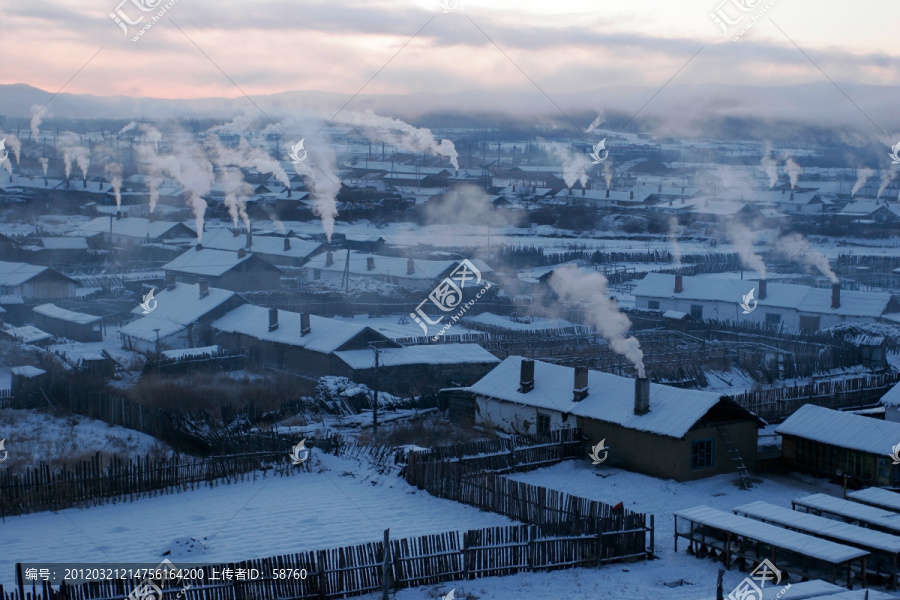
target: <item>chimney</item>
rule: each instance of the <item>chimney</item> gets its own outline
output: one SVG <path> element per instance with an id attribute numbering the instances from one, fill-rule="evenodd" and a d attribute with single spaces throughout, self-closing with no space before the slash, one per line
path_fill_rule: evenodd
<path id="1" fill-rule="evenodd" d="M 252 233 L 249 229 L 246 235 L 246 249 L 250 249 L 252 245 Z"/>
<path id="2" fill-rule="evenodd" d="M 413 259 L 408 259 L 407 264 L 407 273 L 408 275 L 412 275 L 415 271 L 415 263 Z"/>
<path id="3" fill-rule="evenodd" d="M 576 366 L 574 372 L 573 402 L 579 402 L 585 398 L 589 394 L 588 383 L 588 368 L 585 366 Z"/>
<path id="4" fill-rule="evenodd" d="M 291 197 L 292 195 L 292 191 L 290 187 L 288 187 L 287 190 L 287 197 Z"/>
<path id="5" fill-rule="evenodd" d="M 370 271 L 375 269 L 375 260 L 374 256 L 368 256 L 367 259 L 367 270 Z"/>
<path id="6" fill-rule="evenodd" d="M 794 200 L 794 193 L 792 190 L 789 198 L 791 202 L 792 201 Z"/>
<path id="7" fill-rule="evenodd" d="M 268 331 L 272 332 L 277 329 L 279 325 L 278 320 L 278 308 L 269 308 L 269 320 Z"/>
<path id="8" fill-rule="evenodd" d="M 110 243 L 112 242 L 113 226 L 113 215 L 109 214 L 110 224 L 109 229 L 110 239 Z"/>
<path id="9" fill-rule="evenodd" d="M 658 193 L 660 193 L 660 195 L 662 191 L 662 187 L 661 182 L 658 186 Z"/>
<path id="10" fill-rule="evenodd" d="M 86 189 L 87 187 L 87 185 L 86 178 L 83 178 L 83 188 Z"/>
<path id="11" fill-rule="evenodd" d="M 245 248 L 239 248 L 237 254 L 239 259 L 243 259 L 247 254 L 247 252 Z"/>
<path id="12" fill-rule="evenodd" d="M 840 284 L 835 282 L 832 286 L 832 297 L 831 308 L 834 309 L 840 308 L 841 303 L 840 298 Z"/>
<path id="13" fill-rule="evenodd" d="M 605 197 L 608 198 L 609 198 L 610 194 L 610 190 L 608 188 L 606 191 Z"/>
<path id="14" fill-rule="evenodd" d="M 102 190 L 102 181 L 98 181 L 98 190 Z"/>
<path id="15" fill-rule="evenodd" d="M 121 211 L 117 211 L 116 214 L 116 220 L 121 220 L 122 216 L 122 212 Z"/>
<path id="16" fill-rule="evenodd" d="M 233 237 L 235 238 L 239 236 L 239 230 L 238 228 L 234 228 L 232 229 Z"/>
<path id="17" fill-rule="evenodd" d="M 199 292 L 199 296 L 201 299 L 209 295 L 209 283 L 208 279 L 204 278 L 198 278 Z"/>
<path id="18" fill-rule="evenodd" d="M 149 222 L 155 222 L 156 217 L 155 214 L 156 213 L 151 212 L 150 214 L 149 212 L 148 218 Z"/>
<path id="19" fill-rule="evenodd" d="M 176 285 L 176 277 L 174 272 L 168 271 L 165 274 L 165 283 L 166 289 L 170 291 L 175 289 Z"/>
<path id="20" fill-rule="evenodd" d="M 683 290 L 683 276 L 679 274 L 675 276 L 674 293 L 681 293 Z"/>
<path id="21" fill-rule="evenodd" d="M 197 243 L 196 245 L 196 249 L 198 252 L 202 250 L 203 248 L 203 247 L 202 243 Z"/>
<path id="22" fill-rule="evenodd" d="M 708 207 L 709 205 L 709 201 L 707 198 L 704 202 L 704 207 Z"/>
<path id="23" fill-rule="evenodd" d="M 644 377 L 635 379 L 635 388 L 634 411 L 635 415 L 643 415 L 649 412 L 650 383 L 648 378 Z"/>
<path id="24" fill-rule="evenodd" d="M 532 359 L 523 358 L 521 362 L 520 371 L 520 385 L 518 391 L 521 393 L 527 393 L 534 389 L 535 380 L 534 379 L 534 360 Z"/>
<path id="25" fill-rule="evenodd" d="M 303 312 L 305 313 L 301 313 L 301 336 L 307 335 L 311 332 L 310 317 L 309 313 Z"/>
<path id="26" fill-rule="evenodd" d="M 765 299 L 767 295 L 767 281 L 764 279 L 760 279 L 758 283 L 758 299 L 761 300 Z"/>
<path id="27" fill-rule="evenodd" d="M 325 266 L 332 266 L 334 262 L 333 253 L 331 250 L 326 253 L 326 257 Z"/>
<path id="28" fill-rule="evenodd" d="M 634 191 L 632 191 L 634 190 L 630 191 L 630 199 L 633 200 L 634 198 Z"/>
<path id="29" fill-rule="evenodd" d="M 284 238 L 284 251 L 286 252 L 290 250 L 291 248 L 290 238 Z"/>
<path id="30" fill-rule="evenodd" d="M 586 188 L 583 187 L 581 188 L 582 196 L 584 196 L 586 195 Z"/>

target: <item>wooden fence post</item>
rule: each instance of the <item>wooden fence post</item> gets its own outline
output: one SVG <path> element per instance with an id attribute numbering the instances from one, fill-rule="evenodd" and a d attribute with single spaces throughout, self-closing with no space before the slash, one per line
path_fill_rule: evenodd
<path id="1" fill-rule="evenodd" d="M 21 563 L 16 563 L 16 582 L 18 589 L 18 600 L 26 600 L 24 588 L 24 580 Z"/>
<path id="2" fill-rule="evenodd" d="M 327 600 L 327 579 L 325 566 L 326 552 L 321 550 L 317 552 L 318 573 L 319 595 L 322 600 Z"/>
<path id="3" fill-rule="evenodd" d="M 384 552 L 382 568 L 382 594 L 383 600 L 389 600 L 390 572 L 390 555 L 391 551 L 390 546 L 389 528 L 384 530 Z"/>
<path id="4" fill-rule="evenodd" d="M 655 557 L 655 515 L 651 513 L 649 516 L 650 518 L 650 549 L 648 554 L 648 558 L 652 558 Z"/>

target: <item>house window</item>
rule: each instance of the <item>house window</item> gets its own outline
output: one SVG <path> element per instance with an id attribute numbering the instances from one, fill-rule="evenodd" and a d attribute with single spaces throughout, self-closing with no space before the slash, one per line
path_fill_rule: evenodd
<path id="1" fill-rule="evenodd" d="M 537 414 L 536 424 L 537 432 L 538 434 L 550 432 L 551 419 L 549 415 L 541 414 Z"/>
<path id="2" fill-rule="evenodd" d="M 779 325 L 781 321 L 781 315 L 776 313 L 765 313 L 765 323 L 768 325 Z"/>
<path id="3" fill-rule="evenodd" d="M 648 303 L 648 309 L 653 310 L 659 310 L 660 306 L 660 302 L 655 300 L 649 300 Z"/>
<path id="4" fill-rule="evenodd" d="M 820 316 L 805 316 L 801 315 L 799 318 L 799 328 L 802 330 L 808 330 L 815 331 L 820 328 Z"/>
<path id="5" fill-rule="evenodd" d="M 316 280 L 317 280 L 321 279 L 321 270 L 317 269 L 314 269 L 313 272 L 313 279 Z"/>
<path id="6" fill-rule="evenodd" d="M 698 319 L 703 319 L 703 305 L 696 305 L 692 304 L 690 308 L 690 313 L 693 318 Z"/>
<path id="7" fill-rule="evenodd" d="M 701 469 L 709 468 L 713 466 L 713 439 L 697 440 L 692 443 L 692 469 L 696 470 Z"/>

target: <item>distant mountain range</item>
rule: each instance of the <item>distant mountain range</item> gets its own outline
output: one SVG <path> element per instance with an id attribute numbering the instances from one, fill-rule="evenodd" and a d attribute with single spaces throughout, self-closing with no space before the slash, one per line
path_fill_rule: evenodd
<path id="1" fill-rule="evenodd" d="M 886 141 L 900 132 L 900 111 L 896 110 L 900 87 L 841 84 L 841 90 L 826 80 L 820 83 L 771 87 L 716 85 L 670 85 L 663 89 L 638 86 L 610 86 L 583 93 L 548 93 L 552 102 L 539 90 L 522 93 L 475 91 L 448 94 L 360 95 L 352 99 L 345 110 L 371 109 L 380 114 L 402 118 L 419 125 L 435 127 L 504 127 L 511 126 L 546 127 L 548 131 L 575 128 L 571 121 L 584 130 L 602 108 L 607 116 L 606 129 L 616 130 L 629 122 L 625 132 L 647 131 L 657 135 L 733 135 L 751 138 L 796 136 L 815 129 L 818 135 L 846 137 L 833 141 L 853 145 L 880 134 Z M 46 126 L 56 120 L 80 119 L 117 120 L 180 118 L 185 119 L 231 119 L 238 116 L 258 114 L 258 109 L 245 97 L 226 98 L 168 99 L 62 93 L 53 98 L 53 93 L 24 84 L 0 85 L 0 115 L 6 115 L 6 128 L 30 118 L 33 106 L 49 103 L 44 121 Z M 314 110 L 326 119 L 350 99 L 351 95 L 313 91 L 290 91 L 269 95 L 253 96 L 253 101 L 275 120 L 302 107 Z"/>

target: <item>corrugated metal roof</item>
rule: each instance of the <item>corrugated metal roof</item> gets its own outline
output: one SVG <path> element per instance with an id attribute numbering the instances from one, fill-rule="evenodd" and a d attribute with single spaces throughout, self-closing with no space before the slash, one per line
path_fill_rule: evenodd
<path id="1" fill-rule="evenodd" d="M 826 444 L 870 453 L 887 457 L 891 454 L 893 445 L 900 442 L 900 424 L 888 421 L 846 413 L 810 404 L 803 406 L 776 428 L 776 433 L 783 435 L 790 435 Z"/>
<path id="2" fill-rule="evenodd" d="M 839 564 L 868 555 L 867 551 L 846 546 L 811 536 L 722 511 L 704 505 L 678 511 L 673 513 L 678 517 L 762 542 L 833 564 Z"/>
<path id="3" fill-rule="evenodd" d="M 719 394 L 677 388 L 650 383 L 650 412 L 643 415 L 634 415 L 635 380 L 597 371 L 589 371 L 589 395 L 580 402 L 573 402 L 574 368 L 539 361 L 535 361 L 535 388 L 527 393 L 518 392 L 522 357 L 512 356 L 508 358 L 468 389 L 482 396 L 612 423 L 628 428 L 678 438 L 682 437 L 721 400 Z"/>

